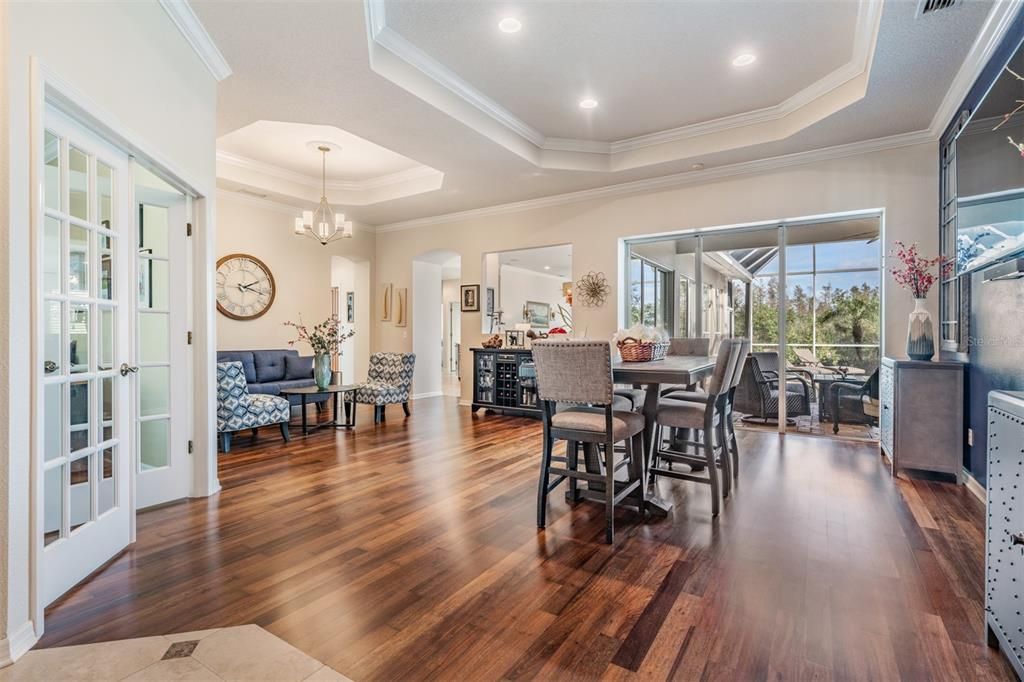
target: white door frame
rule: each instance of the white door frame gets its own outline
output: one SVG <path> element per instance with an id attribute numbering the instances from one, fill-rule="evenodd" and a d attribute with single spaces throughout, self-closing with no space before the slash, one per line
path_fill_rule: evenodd
<path id="1" fill-rule="evenodd" d="M 194 404 L 192 430 L 195 446 L 192 462 L 191 498 L 211 495 L 220 490 L 216 466 L 215 379 L 216 327 L 213 278 L 215 254 L 212 199 L 216 191 L 214 183 L 196 183 L 158 151 L 159 147 L 126 127 L 120 121 L 43 64 L 37 57 L 30 60 L 29 95 L 29 218 L 33 284 L 41 275 L 35 263 L 41 256 L 37 242 L 43 228 L 44 214 L 43 180 L 44 172 L 44 136 L 47 106 L 51 106 L 84 127 L 97 137 L 155 171 L 194 199 L 193 206 L 195 221 L 191 246 L 193 267 L 193 400 Z M 38 362 L 32 362 L 30 384 L 29 485 L 27 510 L 29 570 L 28 597 L 33 632 L 31 640 L 20 643 L 27 651 L 44 633 L 44 605 L 41 591 L 42 577 L 43 478 L 40 463 L 42 408 L 41 375 Z M 32 327 L 36 329 L 41 312 L 32 295 L 31 313 Z M 33 359 L 40 341 L 33 330 Z M 134 510 L 134 488 L 132 484 L 130 507 Z M 211 163 L 215 148 L 210 147 Z"/>

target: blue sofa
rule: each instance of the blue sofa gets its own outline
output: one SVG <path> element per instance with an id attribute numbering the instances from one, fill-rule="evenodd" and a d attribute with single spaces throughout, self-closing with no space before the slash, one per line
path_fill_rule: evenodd
<path id="1" fill-rule="evenodd" d="M 254 394 L 279 395 L 282 389 L 315 385 L 311 369 L 307 378 L 286 378 L 286 356 L 299 357 L 298 351 L 293 349 L 276 349 L 272 350 L 217 351 L 217 363 L 237 361 L 242 364 L 249 393 Z M 324 403 L 330 398 L 329 394 L 307 396 L 307 403 Z M 289 396 L 289 401 L 292 406 L 301 405 L 301 396 Z"/>

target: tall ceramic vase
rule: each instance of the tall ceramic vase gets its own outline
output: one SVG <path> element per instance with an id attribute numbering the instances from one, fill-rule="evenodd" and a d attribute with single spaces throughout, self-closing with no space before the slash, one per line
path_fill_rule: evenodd
<path id="1" fill-rule="evenodd" d="M 927 361 L 931 360 L 934 354 L 934 344 L 933 325 L 931 316 L 925 307 L 925 298 L 915 298 L 915 308 L 910 314 L 909 318 L 907 342 L 907 356 L 914 360 L 922 360 Z"/>
<path id="2" fill-rule="evenodd" d="M 314 379 L 318 388 L 322 390 L 326 389 L 330 384 L 332 376 L 331 361 L 330 355 L 326 353 L 316 353 L 314 357 Z"/>

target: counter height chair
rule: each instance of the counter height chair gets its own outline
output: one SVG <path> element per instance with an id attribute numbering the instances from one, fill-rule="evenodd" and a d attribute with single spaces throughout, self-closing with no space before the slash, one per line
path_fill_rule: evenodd
<path id="1" fill-rule="evenodd" d="M 727 384 L 725 399 L 719 401 L 721 426 L 724 431 L 722 438 L 731 456 L 731 472 L 733 481 L 738 478 L 738 444 L 734 424 L 734 407 L 735 395 L 743 373 L 745 362 L 750 350 L 750 341 L 746 338 L 738 338 L 740 345 L 737 359 L 733 366 L 733 370 Z M 677 390 L 666 397 L 674 399 L 703 403 L 707 402 L 707 392 L 702 390 L 686 391 Z M 731 488 L 731 484 L 727 478 L 723 483 L 723 490 L 726 494 Z"/>
<path id="2" fill-rule="evenodd" d="M 717 465 L 720 461 L 727 482 L 731 480 L 731 465 L 723 416 L 736 365 L 740 360 L 743 341 L 739 339 L 723 339 L 719 344 L 714 371 L 707 383 L 703 398 L 687 400 L 668 397 L 662 400 L 657 412 L 657 433 L 655 439 L 654 465 L 650 469 L 651 476 L 660 476 L 709 484 L 712 491 L 712 515 L 717 517 L 720 509 L 720 484 Z M 662 427 L 701 432 L 702 440 L 675 441 L 669 446 L 664 446 L 661 434 Z M 707 469 L 707 477 L 692 473 L 669 468 L 674 462 Z M 698 454 L 675 449 L 677 443 L 698 448 Z"/>
<path id="3" fill-rule="evenodd" d="M 605 538 L 610 545 L 614 540 L 614 507 L 630 497 L 642 515 L 646 508 L 644 462 L 642 438 L 645 422 L 644 416 L 632 410 L 615 410 L 611 362 L 611 345 L 603 341 L 538 341 L 533 344 L 532 351 L 537 373 L 537 392 L 542 414 L 544 440 L 537 503 L 537 528 L 545 528 L 548 494 L 567 479 L 572 500 L 583 497 L 605 504 L 606 529 Z M 567 440 L 567 457 L 553 456 L 554 440 Z M 587 463 L 586 471 L 578 471 L 577 444 L 583 444 Z M 625 442 L 623 457 L 616 463 L 615 443 Z M 587 489 L 577 489 L 577 481 L 588 482 Z"/>

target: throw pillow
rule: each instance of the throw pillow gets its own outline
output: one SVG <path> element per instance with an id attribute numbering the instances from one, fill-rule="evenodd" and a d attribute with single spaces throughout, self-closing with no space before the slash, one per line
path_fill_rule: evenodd
<path id="1" fill-rule="evenodd" d="M 313 356 L 301 356 L 285 355 L 285 380 L 311 379 L 313 374 Z"/>

